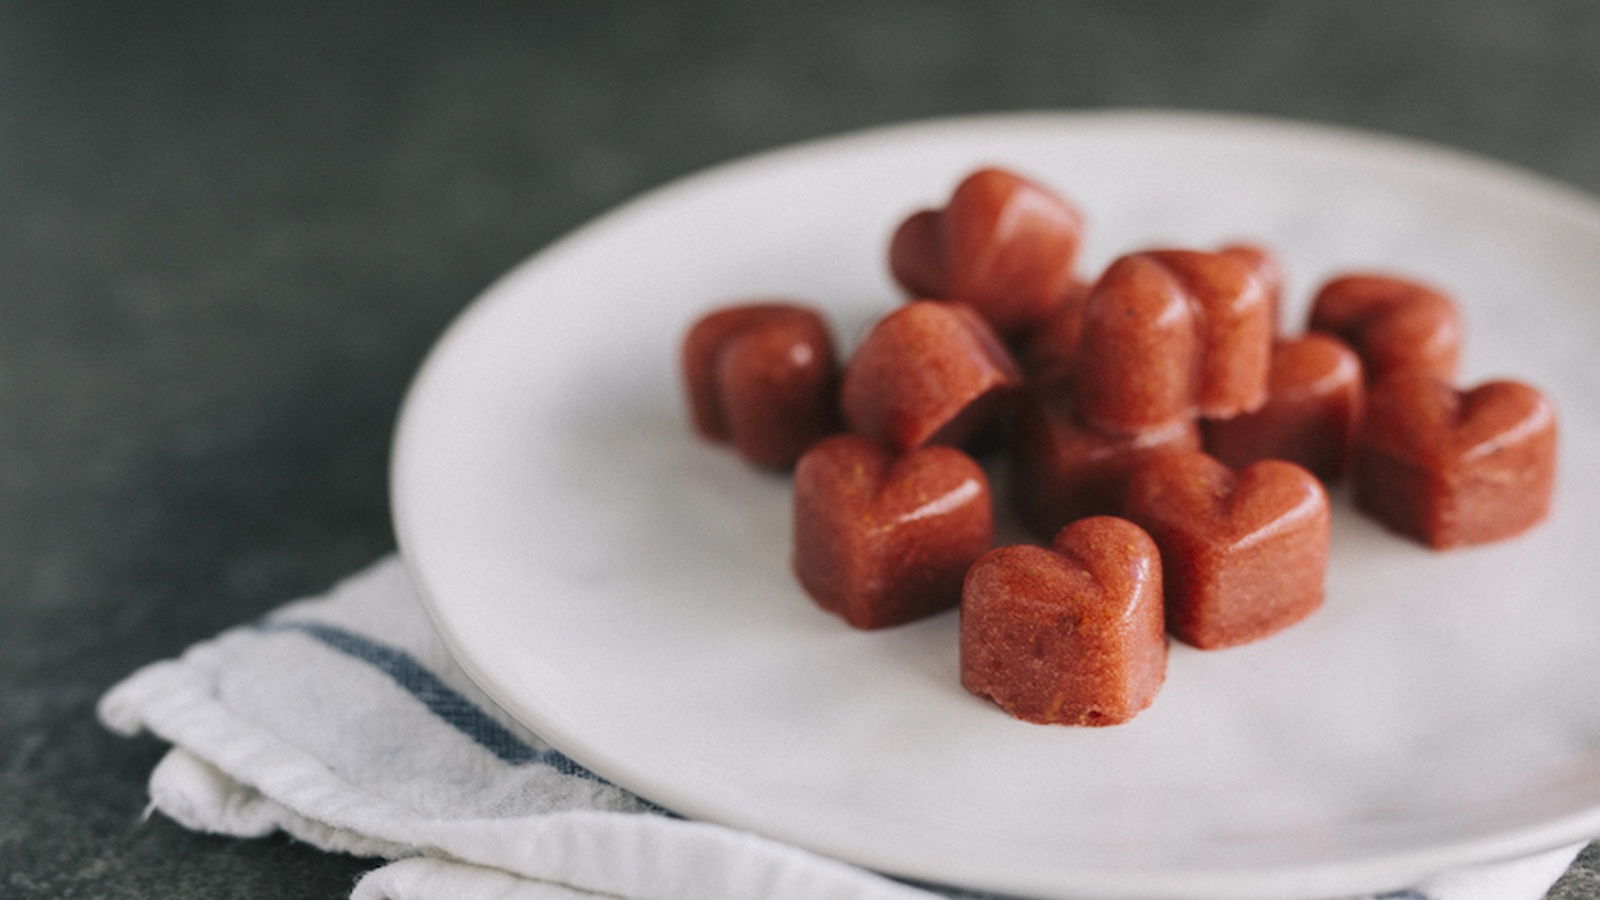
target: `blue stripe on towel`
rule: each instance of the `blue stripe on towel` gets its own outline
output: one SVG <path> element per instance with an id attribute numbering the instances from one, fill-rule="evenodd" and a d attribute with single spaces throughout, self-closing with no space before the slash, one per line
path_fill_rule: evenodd
<path id="1" fill-rule="evenodd" d="M 539 750 L 530 746 L 464 696 L 449 686 L 409 654 L 343 629 L 319 623 L 292 620 L 258 623 L 258 629 L 269 632 L 300 632 L 333 649 L 369 664 L 386 674 L 442 720 L 510 765 L 547 764 L 566 774 L 610 783 L 554 749 Z"/>

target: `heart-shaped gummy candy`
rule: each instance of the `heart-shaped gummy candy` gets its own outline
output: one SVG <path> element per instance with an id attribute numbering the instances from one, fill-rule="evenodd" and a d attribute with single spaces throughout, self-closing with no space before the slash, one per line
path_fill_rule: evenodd
<path id="1" fill-rule="evenodd" d="M 1239 252 L 1209 252 L 1176 249 L 1150 251 L 1148 255 L 1168 268 L 1183 285 L 1195 310 L 1194 325 L 1199 334 L 1198 367 L 1194 388 L 1194 403 L 1201 416 L 1223 418 L 1257 409 L 1266 400 L 1274 314 L 1271 287 L 1262 276 L 1259 262 Z"/>
<path id="2" fill-rule="evenodd" d="M 960 444 L 984 428 L 1023 380 L 1017 365 L 987 322 L 966 305 L 931 301 L 916 301 L 899 307 L 877 322 L 852 355 L 843 374 L 840 401 L 845 419 L 854 431 L 901 452 L 932 443 Z"/>
<path id="3" fill-rule="evenodd" d="M 839 429 L 838 394 L 839 370 L 830 331 L 821 314 L 807 307 L 788 303 L 753 303 L 719 309 L 697 320 L 685 337 L 681 359 L 695 429 L 708 440 L 730 443 L 743 458 L 760 465 L 787 466 L 815 441 Z"/>
<path id="4" fill-rule="evenodd" d="M 1557 457 L 1557 418 L 1554 406 L 1539 390 L 1517 381 L 1491 381 L 1464 392 L 1422 372 L 1401 372 L 1371 385 L 1366 411 L 1356 437 L 1350 474 L 1355 504 L 1392 529 L 1439 549 L 1498 540 L 1520 534 L 1546 518 L 1551 508 Z"/>
<path id="5" fill-rule="evenodd" d="M 946 446 L 925 447 L 901 456 L 857 435 L 843 434 L 824 439 L 801 456 L 794 471 L 794 570 L 802 586 L 820 607 L 835 612 L 856 628 L 869 629 L 899 625 L 958 605 L 966 569 L 992 545 L 993 511 L 989 484 L 981 467 L 962 451 Z"/>
<path id="6" fill-rule="evenodd" d="M 1205 453 L 1176 453 L 1157 458 L 1136 472 L 1127 486 L 1126 516 L 1146 529 L 1161 549 L 1168 629 L 1178 638 L 1201 649 L 1228 647 L 1264 638 L 1306 618 L 1322 604 L 1330 536 L 1330 512 L 1327 494 L 1317 477 L 1299 466 L 1282 460 L 1263 460 L 1237 472 Z"/>
<path id="7" fill-rule="evenodd" d="M 922 210 L 908 217 L 892 236 L 889 255 L 891 273 L 915 298 L 951 300 L 971 305 L 1004 336 L 1016 336 L 1049 315 L 1072 287 L 1074 267 L 1083 228 L 1082 217 L 1071 204 L 1041 185 L 1006 170 L 989 168 L 973 172 L 956 187 L 944 209 Z"/>
<path id="8" fill-rule="evenodd" d="M 1260 409 L 1225 420 L 1204 421 L 1205 450 L 1236 469 L 1265 458 L 1277 458 L 1300 464 L 1327 483 L 1340 479 L 1346 470 L 1353 433 L 1361 415 L 1365 386 L 1359 355 L 1332 335 L 1312 332 L 1298 338 L 1276 341 L 1273 348 L 1267 401 Z"/>
<path id="9" fill-rule="evenodd" d="M 1393 372 L 1415 368 L 1447 381 L 1455 379 L 1463 330 L 1460 314 L 1452 298 L 1438 289 L 1414 280 L 1385 275 L 1356 273 L 1337 277 L 1324 284 L 1314 296 L 1307 329 L 1332 333 L 1343 340 L 1359 353 L 1369 383 Z"/>
<path id="10" fill-rule="evenodd" d="M 1127 721 L 1151 703 L 1164 680 L 1167 655 L 1162 596 L 1162 568 L 1157 546 L 1140 527 L 1117 517 L 1089 517 L 1063 528 L 1048 548 L 1022 544 L 998 548 L 979 559 L 968 574 L 963 591 L 960 628 L 961 680 L 967 691 L 990 699 L 1015 717 L 1038 723 L 1109 725 Z"/>

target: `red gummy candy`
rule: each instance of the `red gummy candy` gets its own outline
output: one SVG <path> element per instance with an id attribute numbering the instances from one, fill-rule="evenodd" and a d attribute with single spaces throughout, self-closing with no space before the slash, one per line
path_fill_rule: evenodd
<path id="1" fill-rule="evenodd" d="M 1115 260 L 1092 286 L 1084 303 L 1081 332 L 1072 382 L 1078 413 L 1086 424 L 1105 433 L 1128 434 L 1167 429 L 1196 415 L 1195 382 L 1200 340 L 1187 290 L 1170 268 L 1147 254 L 1131 254 Z"/>
<path id="2" fill-rule="evenodd" d="M 1001 404 L 1020 386 L 1022 375 L 1011 355 L 983 318 L 962 304 L 918 300 L 902 306 L 879 321 L 860 344 L 845 367 L 840 391 L 844 418 L 854 431 L 902 452 L 931 443 L 960 444 L 979 432 L 999 411 Z"/>
<path id="3" fill-rule="evenodd" d="M 1554 406 L 1539 390 L 1516 381 L 1492 381 L 1465 392 L 1422 372 L 1398 372 L 1370 386 L 1366 413 L 1356 436 L 1351 474 L 1355 504 L 1391 529 L 1439 549 L 1494 541 L 1520 534 L 1545 519 L 1551 510 L 1557 455 L 1557 418 Z"/>
<path id="4" fill-rule="evenodd" d="M 1165 453 L 1197 451 L 1201 446 L 1199 428 L 1194 419 L 1182 419 L 1167 428 L 1140 432 L 1130 435 L 1108 434 L 1089 427 L 1076 417 L 1063 391 L 1039 388 L 1026 392 L 1019 403 L 1011 449 L 1009 502 L 1021 521 L 1035 534 L 1048 537 L 1076 518 L 1121 513 L 1128 478 L 1144 464 Z"/>
<path id="5" fill-rule="evenodd" d="M 1329 334 L 1311 333 L 1298 338 L 1280 340 L 1274 345 L 1267 402 L 1258 410 L 1225 420 L 1209 420 L 1203 423 L 1206 451 L 1235 469 L 1266 458 L 1284 459 L 1301 465 L 1327 483 L 1340 479 L 1346 470 L 1352 438 L 1361 414 L 1365 386 L 1359 357 L 1351 348 Z"/>
<path id="6" fill-rule="evenodd" d="M 1157 250 L 1149 254 L 1174 272 L 1197 309 L 1194 321 L 1200 335 L 1199 366 L 1195 388 L 1195 406 L 1202 417 L 1225 418 L 1258 408 L 1266 399 L 1272 332 L 1270 295 L 1256 268 L 1236 255 L 1187 250 Z"/>
<path id="7" fill-rule="evenodd" d="M 967 576 L 961 601 L 960 666 L 962 685 L 972 693 L 989 699 L 1015 717 L 1037 723 L 1101 726 L 1125 722 L 1150 705 L 1164 681 L 1167 657 L 1162 598 L 1162 568 L 1156 544 L 1137 525 L 1117 517 L 1092 517 L 1063 528 L 1048 548 L 1020 544 L 999 548 L 978 559 Z"/>
<path id="8" fill-rule="evenodd" d="M 856 434 L 830 436 L 812 447 L 797 463 L 794 476 L 794 570 L 802 586 L 818 605 L 839 615 L 855 628 L 872 629 L 902 624 L 958 605 L 966 569 L 993 544 L 993 512 L 989 485 L 983 470 L 967 455 L 952 447 L 926 447 L 900 457 Z"/>
<path id="9" fill-rule="evenodd" d="M 1244 644 L 1271 635 L 1307 617 L 1322 604 L 1330 536 L 1330 512 L 1327 494 L 1316 477 L 1294 463 L 1264 459 L 1236 472 L 1203 452 L 1165 455 L 1143 467 L 1131 478 L 1127 493 L 1127 517 L 1145 528 L 1160 547 L 1165 581 L 1167 625 L 1175 637 L 1204 650 Z"/>
<path id="10" fill-rule="evenodd" d="M 1463 331 L 1460 314 L 1451 298 L 1436 288 L 1408 279 L 1376 274 L 1351 274 L 1332 279 L 1320 288 L 1313 299 L 1308 330 L 1329 332 L 1347 342 L 1361 357 L 1369 384 L 1401 369 L 1418 369 L 1448 382 L 1455 380 Z"/>
<path id="11" fill-rule="evenodd" d="M 695 430 L 708 440 L 731 443 L 737 453 L 755 464 L 787 467 L 813 442 L 841 427 L 838 405 L 838 367 L 830 331 L 821 314 L 809 308 L 789 303 L 755 303 L 719 309 L 699 319 L 685 336 L 681 361 Z"/>
<path id="12" fill-rule="evenodd" d="M 943 210 L 922 210 L 906 218 L 890 240 L 890 273 L 915 297 L 957 301 L 974 307 L 1005 337 L 1015 336 L 1047 317 L 1070 289 L 1083 226 L 1082 217 L 1072 205 L 1039 184 L 1002 169 L 988 168 L 971 173 L 957 186 Z"/>

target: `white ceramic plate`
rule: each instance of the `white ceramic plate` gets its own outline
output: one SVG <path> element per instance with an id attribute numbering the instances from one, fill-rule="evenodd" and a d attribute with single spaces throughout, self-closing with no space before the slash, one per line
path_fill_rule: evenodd
<path id="1" fill-rule="evenodd" d="M 494 286 L 442 337 L 408 397 L 398 430 L 392 485 L 400 544 L 458 658 L 509 711 L 578 761 L 670 809 L 766 834 L 886 872 L 955 885 L 1044 897 L 1292 897 L 1392 887 L 1449 866 L 1521 854 L 1600 833 L 1600 368 L 1600 204 L 1569 189 L 1450 151 L 1324 127 L 1191 114 L 1094 113 L 989 117 L 915 124 L 813 143 L 720 167 L 642 197 L 533 257 Z M 1029 173 L 1072 197 L 1087 214 L 1086 271 L 1151 243 L 1208 248 L 1235 237 L 1262 241 L 1279 251 L 1289 275 L 1289 322 L 1301 322 L 1308 292 L 1329 273 L 1352 267 L 1398 269 L 1455 291 L 1468 323 L 1464 381 L 1509 373 L 1546 388 L 1562 411 L 1562 467 L 1555 517 L 1524 539 L 1441 555 L 1388 535 L 1338 500 L 1326 607 L 1304 624 L 1256 645 L 1208 654 L 1175 645 L 1163 693 L 1132 724 L 1100 730 L 1019 723 L 959 688 L 955 613 L 886 632 L 857 633 L 813 606 L 790 577 L 788 481 L 753 469 L 690 435 L 675 361 L 682 333 L 707 308 L 749 297 L 799 297 L 826 309 L 847 349 L 867 322 L 899 302 L 883 263 L 890 229 L 912 209 L 941 203 L 962 174 L 989 162 Z"/>

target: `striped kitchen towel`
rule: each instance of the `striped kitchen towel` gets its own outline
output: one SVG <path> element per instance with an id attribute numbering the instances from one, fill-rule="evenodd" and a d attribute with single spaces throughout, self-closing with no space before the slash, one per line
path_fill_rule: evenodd
<path id="1" fill-rule="evenodd" d="M 407 900 L 615 897 L 672 900 L 845 900 L 927 900 L 956 894 L 906 884 L 784 844 L 728 828 L 681 818 L 593 774 L 504 715 L 463 673 L 440 641 L 400 561 L 390 556 L 319 597 L 297 602 L 189 649 L 180 658 L 147 665 L 110 690 L 98 704 L 101 721 L 119 734 L 148 731 L 174 745 L 150 777 L 151 806 L 188 829 L 250 838 L 281 831 L 321 848 L 388 860 L 357 883 L 352 898 Z M 1525 860 L 1455 873 L 1386 897 L 1396 900 L 1533 900 L 1542 896 L 1580 850 L 1576 845 Z"/>

